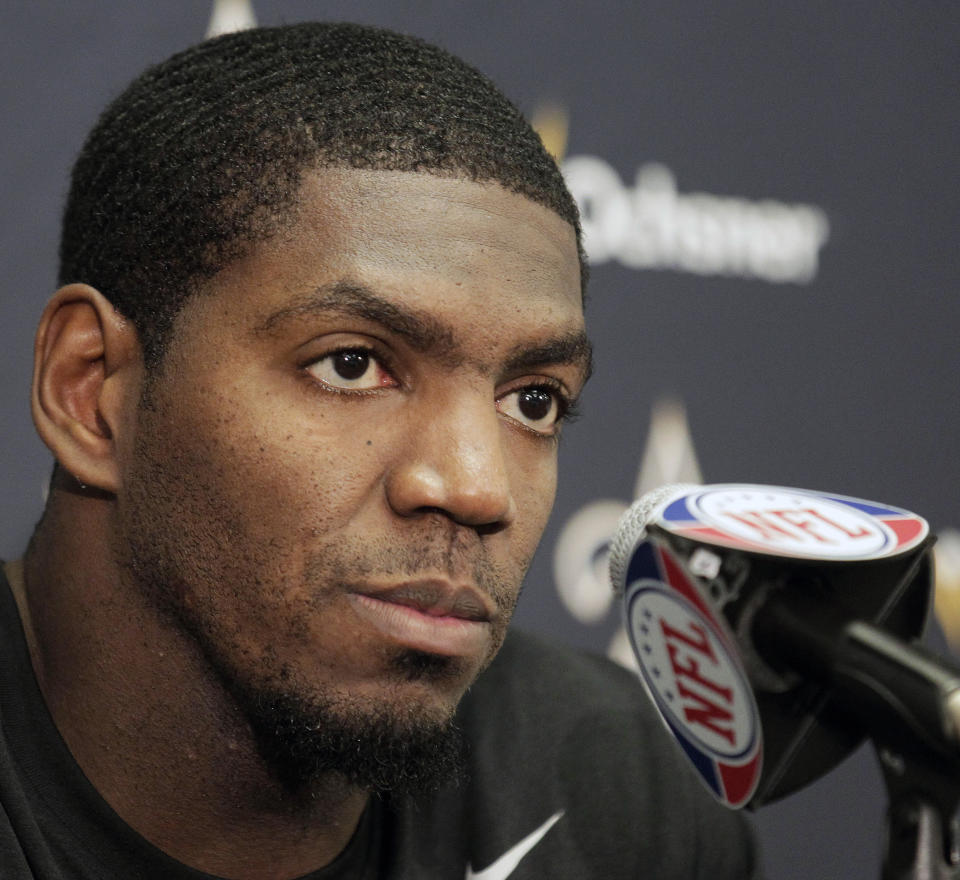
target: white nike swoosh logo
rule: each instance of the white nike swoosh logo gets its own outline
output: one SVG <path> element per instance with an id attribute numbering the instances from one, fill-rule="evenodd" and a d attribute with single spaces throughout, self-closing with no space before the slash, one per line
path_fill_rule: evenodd
<path id="1" fill-rule="evenodd" d="M 565 813 L 562 809 L 552 816 L 538 828 L 502 855 L 486 868 L 478 872 L 473 871 L 472 866 L 468 865 L 466 871 L 466 880 L 506 880 L 513 872 L 521 860 L 535 847 L 551 828 Z"/>

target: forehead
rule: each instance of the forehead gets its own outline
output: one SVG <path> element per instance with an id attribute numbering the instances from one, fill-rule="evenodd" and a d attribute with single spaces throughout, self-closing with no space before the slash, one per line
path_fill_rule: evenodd
<path id="1" fill-rule="evenodd" d="M 322 280 L 349 278 L 384 288 L 405 288 L 406 294 L 426 293 L 422 286 L 455 298 L 458 291 L 489 300 L 512 296 L 520 303 L 581 310 L 579 261 L 573 228 L 551 210 L 493 183 L 482 183 L 421 173 L 334 169 L 306 173 L 294 214 L 283 230 L 233 267 L 231 274 L 257 275 L 266 272 L 282 282 L 286 293 L 311 291 Z M 262 285 L 265 300 L 270 292 Z"/>
<path id="2" fill-rule="evenodd" d="M 493 182 L 482 183 L 424 173 L 330 169 L 306 175 L 301 189 L 298 217 L 303 231 L 322 235 L 342 256 L 389 259 L 394 265 L 426 270 L 442 267 L 447 271 L 460 272 L 466 277 L 477 277 L 491 259 L 501 260 L 518 281 L 541 277 L 559 291 L 567 292 L 573 279 L 579 295 L 579 265 L 573 228 L 554 212 Z"/>

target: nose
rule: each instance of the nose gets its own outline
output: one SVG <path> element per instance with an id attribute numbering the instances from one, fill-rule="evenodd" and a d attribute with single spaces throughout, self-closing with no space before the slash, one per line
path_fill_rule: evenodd
<path id="1" fill-rule="evenodd" d="M 401 516 L 414 516 L 429 512 L 440 512 L 460 524 L 487 531 L 503 529 L 515 520 L 516 507 L 511 487 L 501 419 L 490 396 L 477 394 L 475 399 L 460 398 L 456 403 L 435 400 L 426 402 L 411 423 L 396 459 L 386 478 L 387 499 L 392 509 Z"/>

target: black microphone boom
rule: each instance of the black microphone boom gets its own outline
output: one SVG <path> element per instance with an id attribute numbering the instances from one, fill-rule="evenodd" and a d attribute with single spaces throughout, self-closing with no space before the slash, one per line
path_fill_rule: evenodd
<path id="1" fill-rule="evenodd" d="M 848 701 L 850 713 L 862 727 L 888 743 L 903 746 L 918 740 L 960 766 L 960 667 L 918 645 L 911 645 L 881 628 L 838 611 L 816 590 L 792 586 L 772 590 L 754 617 L 751 632 L 754 647 L 769 664 L 840 690 Z"/>
<path id="2" fill-rule="evenodd" d="M 831 769 L 868 736 L 875 745 L 890 797 L 884 880 L 960 880 L 960 863 L 954 819 L 960 799 L 960 666 L 916 644 L 930 613 L 932 594 L 931 535 L 924 519 L 899 508 L 828 493 L 763 485 L 667 486 L 643 497 L 625 513 L 611 548 L 610 565 L 613 588 L 623 595 L 627 627 L 643 682 L 662 719 L 712 793 L 727 806 L 755 808 L 791 793 Z"/>

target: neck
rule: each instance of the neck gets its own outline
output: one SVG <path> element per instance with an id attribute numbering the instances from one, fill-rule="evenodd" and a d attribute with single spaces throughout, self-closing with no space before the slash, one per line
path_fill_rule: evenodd
<path id="1" fill-rule="evenodd" d="M 366 793 L 349 787 L 337 776 L 321 781 L 305 796 L 293 798 L 270 774 L 258 752 L 249 725 L 190 637 L 148 604 L 118 571 L 111 554 L 108 530 L 111 500 L 56 489 L 20 571 L 15 564 L 8 569 L 40 687 L 57 727 L 81 768 L 115 812 L 139 833 L 169 855 L 194 868 L 227 878 L 295 878 L 328 864 L 347 846 L 368 800 Z"/>

